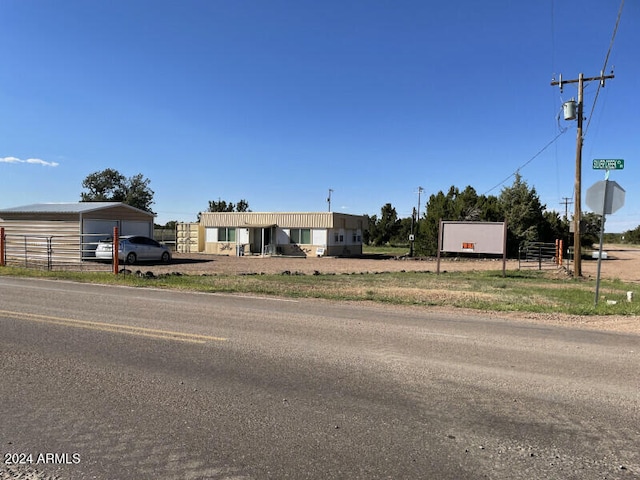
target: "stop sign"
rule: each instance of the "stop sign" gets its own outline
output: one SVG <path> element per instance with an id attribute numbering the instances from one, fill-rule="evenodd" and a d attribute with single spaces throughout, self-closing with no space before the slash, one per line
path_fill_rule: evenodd
<path id="1" fill-rule="evenodd" d="M 617 211 L 624 205 L 625 191 L 617 182 L 605 180 L 597 182 L 588 189 L 586 193 L 586 204 L 595 212 L 601 214 L 611 214 Z"/>

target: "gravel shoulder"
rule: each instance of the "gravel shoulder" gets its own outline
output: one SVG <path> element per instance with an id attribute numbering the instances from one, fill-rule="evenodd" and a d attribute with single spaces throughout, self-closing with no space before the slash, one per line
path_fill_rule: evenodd
<path id="1" fill-rule="evenodd" d="M 437 272 L 437 262 L 435 258 L 419 259 L 310 257 L 306 258 L 246 256 L 242 257 L 201 254 L 182 254 L 176 253 L 170 265 L 159 265 L 141 266 L 140 270 L 152 272 L 156 275 L 178 272 L 183 274 L 200 275 L 234 275 L 296 273 L 311 275 L 315 273 L 329 274 L 373 273 L 411 271 L 418 272 Z M 467 314 L 472 315 L 547 325 L 635 334 L 640 335 L 640 318 L 632 316 L 585 316 L 554 314 L 541 314 L 521 312 L 481 312 L 469 310 Z M 615 279 L 640 285 L 640 248 L 628 246 L 606 245 L 607 259 L 601 262 L 601 279 Z M 502 259 L 465 260 L 441 259 L 440 272 L 492 270 L 500 270 L 502 266 Z M 595 279 L 597 274 L 597 260 L 583 260 L 582 265 L 584 279 Z M 459 308 L 429 307 L 430 311 L 445 314 L 452 313 L 459 314 L 463 311 Z M 517 261 L 509 260 L 506 264 L 506 272 L 518 270 L 519 266 Z M 565 269 L 558 269 L 559 275 L 569 275 L 567 268 L 572 270 L 573 264 L 565 262 Z M 640 302 L 640 290 L 635 294 Z M 393 306 L 393 308 L 414 308 Z"/>

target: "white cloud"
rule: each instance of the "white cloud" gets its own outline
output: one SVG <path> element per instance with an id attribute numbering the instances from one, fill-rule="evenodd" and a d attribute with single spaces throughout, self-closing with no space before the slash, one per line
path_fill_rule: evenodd
<path id="1" fill-rule="evenodd" d="M 19 163 L 22 161 L 17 158 L 13 157 L 3 157 L 5 158 L 0 158 L 0 163 Z"/>
<path id="2" fill-rule="evenodd" d="M 54 167 L 60 165 L 56 162 L 48 162 L 40 159 L 36 159 L 32 158 L 26 160 L 26 163 L 35 164 L 39 164 L 45 166 L 49 166 Z"/>
<path id="3" fill-rule="evenodd" d="M 22 160 L 18 158 L 14 157 L 0 157 L 0 163 L 19 163 L 36 164 L 44 166 L 56 167 L 60 164 L 56 162 L 48 162 L 40 159 L 32 158 L 26 160 Z"/>

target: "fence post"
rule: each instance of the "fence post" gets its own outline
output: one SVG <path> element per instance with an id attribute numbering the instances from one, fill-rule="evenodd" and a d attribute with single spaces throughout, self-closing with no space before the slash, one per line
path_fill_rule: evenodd
<path id="1" fill-rule="evenodd" d="M 538 248 L 538 256 L 539 270 L 542 270 L 542 248 L 540 245 Z"/>
<path id="2" fill-rule="evenodd" d="M 6 251 L 5 242 L 5 232 L 4 227 L 0 227 L 0 266 L 5 266 L 5 249 Z"/>
<path id="3" fill-rule="evenodd" d="M 53 253 L 52 246 L 52 238 L 54 237 L 49 237 L 45 240 L 47 240 L 47 270 L 50 271 L 52 270 L 52 261 L 53 263 L 52 257 Z"/>
<path id="4" fill-rule="evenodd" d="M 563 263 L 563 241 L 561 238 L 559 241 L 559 246 L 558 265 L 560 265 L 560 267 Z"/>
<path id="5" fill-rule="evenodd" d="M 114 227 L 113 230 L 112 252 L 113 264 L 113 273 L 117 275 L 119 270 L 119 238 L 118 227 Z"/>

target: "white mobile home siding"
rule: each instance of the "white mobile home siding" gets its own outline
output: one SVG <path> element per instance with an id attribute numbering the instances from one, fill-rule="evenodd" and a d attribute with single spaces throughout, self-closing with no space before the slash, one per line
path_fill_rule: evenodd
<path id="1" fill-rule="evenodd" d="M 308 213 L 288 212 L 201 212 L 200 217 L 200 225 L 207 231 L 203 251 L 207 253 L 233 255 L 241 250 L 247 253 L 276 253 L 286 255 L 315 255 L 320 254 L 334 256 L 347 255 L 358 255 L 362 253 L 362 234 L 366 227 L 366 217 L 332 212 L 312 212 Z M 235 242 L 218 241 L 217 228 L 236 228 Z M 292 241 L 292 230 L 304 230 L 295 232 L 294 239 L 309 238 L 309 243 Z"/>

